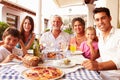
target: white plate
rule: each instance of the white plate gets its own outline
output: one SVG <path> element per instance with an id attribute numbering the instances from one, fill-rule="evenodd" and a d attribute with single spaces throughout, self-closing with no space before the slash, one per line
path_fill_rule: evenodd
<path id="1" fill-rule="evenodd" d="M 54 66 L 61 68 L 67 68 L 74 67 L 76 64 L 72 62 L 71 61 L 68 65 L 64 64 L 64 61 L 62 60 L 57 60 L 55 61 L 54 62 Z"/>
<path id="2" fill-rule="evenodd" d="M 79 55 L 83 53 L 82 51 L 76 51 L 71 54 Z"/>

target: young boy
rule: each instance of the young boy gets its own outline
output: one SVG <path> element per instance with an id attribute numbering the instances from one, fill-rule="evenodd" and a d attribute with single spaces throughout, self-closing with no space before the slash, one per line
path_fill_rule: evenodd
<path id="1" fill-rule="evenodd" d="M 21 57 L 26 54 L 24 53 L 23 52 L 21 49 L 15 47 L 17 43 L 18 43 L 20 38 L 20 34 L 18 30 L 14 27 L 8 27 L 4 32 L 2 38 L 4 43 L 1 47 L 0 45 L 0 63 L 6 63 L 12 61 L 13 59 L 17 59 L 21 60 L 20 55 Z"/>

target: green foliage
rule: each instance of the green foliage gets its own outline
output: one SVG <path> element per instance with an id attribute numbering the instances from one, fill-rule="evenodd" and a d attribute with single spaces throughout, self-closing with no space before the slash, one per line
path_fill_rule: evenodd
<path id="1" fill-rule="evenodd" d="M 9 28 L 9 25 L 8 24 L 4 22 L 0 22 L 0 40 L 2 40 L 2 37 L 3 33 L 8 26 Z"/>
<path id="2" fill-rule="evenodd" d="M 68 33 L 70 34 L 73 34 L 72 28 L 70 27 L 68 28 L 67 28 L 63 31 Z"/>

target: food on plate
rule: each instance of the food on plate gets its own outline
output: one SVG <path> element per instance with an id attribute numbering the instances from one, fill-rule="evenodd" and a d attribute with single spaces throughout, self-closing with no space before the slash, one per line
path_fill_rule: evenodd
<path id="1" fill-rule="evenodd" d="M 50 59 L 56 59 L 57 54 L 58 54 L 63 58 L 64 58 L 63 54 L 58 53 L 54 52 L 48 52 L 47 54 L 47 58 Z"/>
<path id="2" fill-rule="evenodd" d="M 27 67 L 31 67 L 38 66 L 39 61 L 40 63 L 40 58 L 36 56 L 30 55 L 25 55 L 23 59 L 23 65 Z"/>
<path id="3" fill-rule="evenodd" d="M 53 59 L 56 57 L 56 53 L 54 52 L 49 52 L 48 54 L 47 52 L 47 57 Z"/>
<path id="4" fill-rule="evenodd" d="M 65 65 L 69 65 L 71 61 L 72 60 L 66 59 L 65 58 L 64 63 Z"/>
<path id="5" fill-rule="evenodd" d="M 30 80 L 50 80 L 57 79 L 63 76 L 63 72 L 59 69 L 54 67 L 50 67 L 40 66 L 36 66 L 38 67 L 33 67 L 24 71 L 23 71 L 22 75 L 26 78 Z"/>

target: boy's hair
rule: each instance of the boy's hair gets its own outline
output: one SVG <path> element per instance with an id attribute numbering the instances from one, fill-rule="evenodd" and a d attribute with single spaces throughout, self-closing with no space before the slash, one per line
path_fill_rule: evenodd
<path id="1" fill-rule="evenodd" d="M 16 29 L 18 28 L 12 27 L 8 27 L 4 32 L 2 36 L 4 38 L 9 35 L 13 36 L 19 39 L 20 39 L 20 32 Z"/>
<path id="2" fill-rule="evenodd" d="M 105 7 L 99 7 L 101 8 L 96 8 L 93 10 L 94 16 L 96 13 L 105 12 L 108 17 L 112 16 L 110 14 L 110 13 L 109 9 Z"/>

